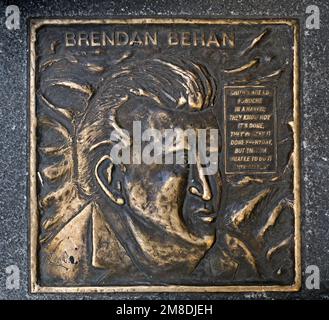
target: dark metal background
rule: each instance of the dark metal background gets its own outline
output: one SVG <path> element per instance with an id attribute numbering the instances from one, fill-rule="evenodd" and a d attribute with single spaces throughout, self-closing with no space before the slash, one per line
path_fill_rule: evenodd
<path id="1" fill-rule="evenodd" d="M 0 190 L 0 218 L 1 222 L 0 235 L 0 298 L 32 299 L 51 298 L 123 298 L 136 299 L 179 298 L 186 299 L 191 297 L 205 299 L 256 298 L 294 298 L 329 297 L 329 258 L 328 231 L 329 223 L 327 187 L 329 152 L 326 147 L 328 139 L 326 133 L 328 126 L 326 119 L 327 97 L 327 88 L 329 83 L 327 59 L 328 53 L 327 42 L 329 22 L 329 1 L 244 1 L 240 3 L 232 1 L 72 1 L 18 1 L 14 3 L 1 1 L 0 6 L 1 19 L 0 44 L 0 75 L 1 79 L 0 96 L 1 100 L 0 113 L 0 123 L 2 130 L 0 141 L 0 171 L 1 175 Z M 302 160 L 302 263 L 303 272 L 308 265 L 316 265 L 320 268 L 321 289 L 310 291 L 305 288 L 305 278 L 303 273 L 303 289 L 298 293 L 192 294 L 95 294 L 29 295 L 29 252 L 28 225 L 29 220 L 28 203 L 28 87 L 28 19 L 34 17 L 70 17 L 79 18 L 144 17 L 239 18 L 299 18 L 301 27 L 301 76 Z M 5 6 L 11 4 L 19 5 L 21 13 L 21 30 L 8 31 L 5 27 Z M 21 269 L 21 290 L 5 290 L 5 267 L 15 263 Z M 309 30 L 305 29 L 306 7 L 314 3 L 320 7 L 320 30 Z"/>

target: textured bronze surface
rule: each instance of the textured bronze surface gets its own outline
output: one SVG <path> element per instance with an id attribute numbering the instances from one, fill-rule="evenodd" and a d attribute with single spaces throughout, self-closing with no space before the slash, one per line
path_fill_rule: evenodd
<path id="1" fill-rule="evenodd" d="M 298 54 L 298 24 L 291 20 L 114 19 L 110 20 L 35 20 L 31 22 L 30 102 L 31 288 L 33 292 L 192 291 L 216 292 L 223 291 L 294 291 L 300 289 L 300 236 Z M 198 174 L 198 165 L 176 167 L 172 165 L 112 165 L 108 154 L 110 147 L 109 136 L 113 128 L 130 130 L 132 122 L 137 120 L 144 125 L 162 129 L 170 127 L 215 128 L 219 130 L 219 170 L 215 175 L 204 177 Z M 196 214 L 200 209 L 207 210 L 207 217 Z"/>

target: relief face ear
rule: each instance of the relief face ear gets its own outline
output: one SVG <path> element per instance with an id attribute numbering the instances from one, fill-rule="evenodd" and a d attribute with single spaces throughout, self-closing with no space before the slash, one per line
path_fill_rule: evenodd
<path id="1" fill-rule="evenodd" d="M 98 184 L 109 199 L 117 205 L 124 205 L 125 201 L 123 198 L 123 194 L 121 190 L 121 181 L 115 178 L 114 174 L 115 170 L 121 170 L 118 166 L 114 164 L 110 156 L 105 155 L 96 164 L 94 173 Z"/>

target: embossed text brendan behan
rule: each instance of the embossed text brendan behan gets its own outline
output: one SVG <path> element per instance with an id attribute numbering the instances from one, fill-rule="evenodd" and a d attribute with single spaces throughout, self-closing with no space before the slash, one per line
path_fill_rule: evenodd
<path id="1" fill-rule="evenodd" d="M 94 47 L 103 46 L 157 46 L 159 41 L 158 31 L 150 32 L 140 32 L 132 31 L 134 32 L 120 31 L 93 31 L 89 32 L 82 31 L 78 32 L 65 32 L 65 44 L 67 47 L 78 46 L 90 46 Z M 166 33 L 165 42 L 170 46 L 175 46 L 179 45 L 183 47 L 187 47 L 192 46 L 226 48 L 235 48 L 235 32 L 218 32 L 212 30 L 208 32 L 184 31 L 180 32 L 172 31 Z"/>

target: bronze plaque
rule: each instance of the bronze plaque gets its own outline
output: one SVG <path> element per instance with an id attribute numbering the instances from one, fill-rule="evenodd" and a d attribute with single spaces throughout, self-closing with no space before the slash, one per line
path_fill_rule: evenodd
<path id="1" fill-rule="evenodd" d="M 51 19 L 32 21 L 30 33 L 30 194 L 31 292 L 200 292 L 295 291 L 300 289 L 300 178 L 298 46 L 298 25 L 295 20 L 185 19 L 112 19 L 100 20 Z"/>

